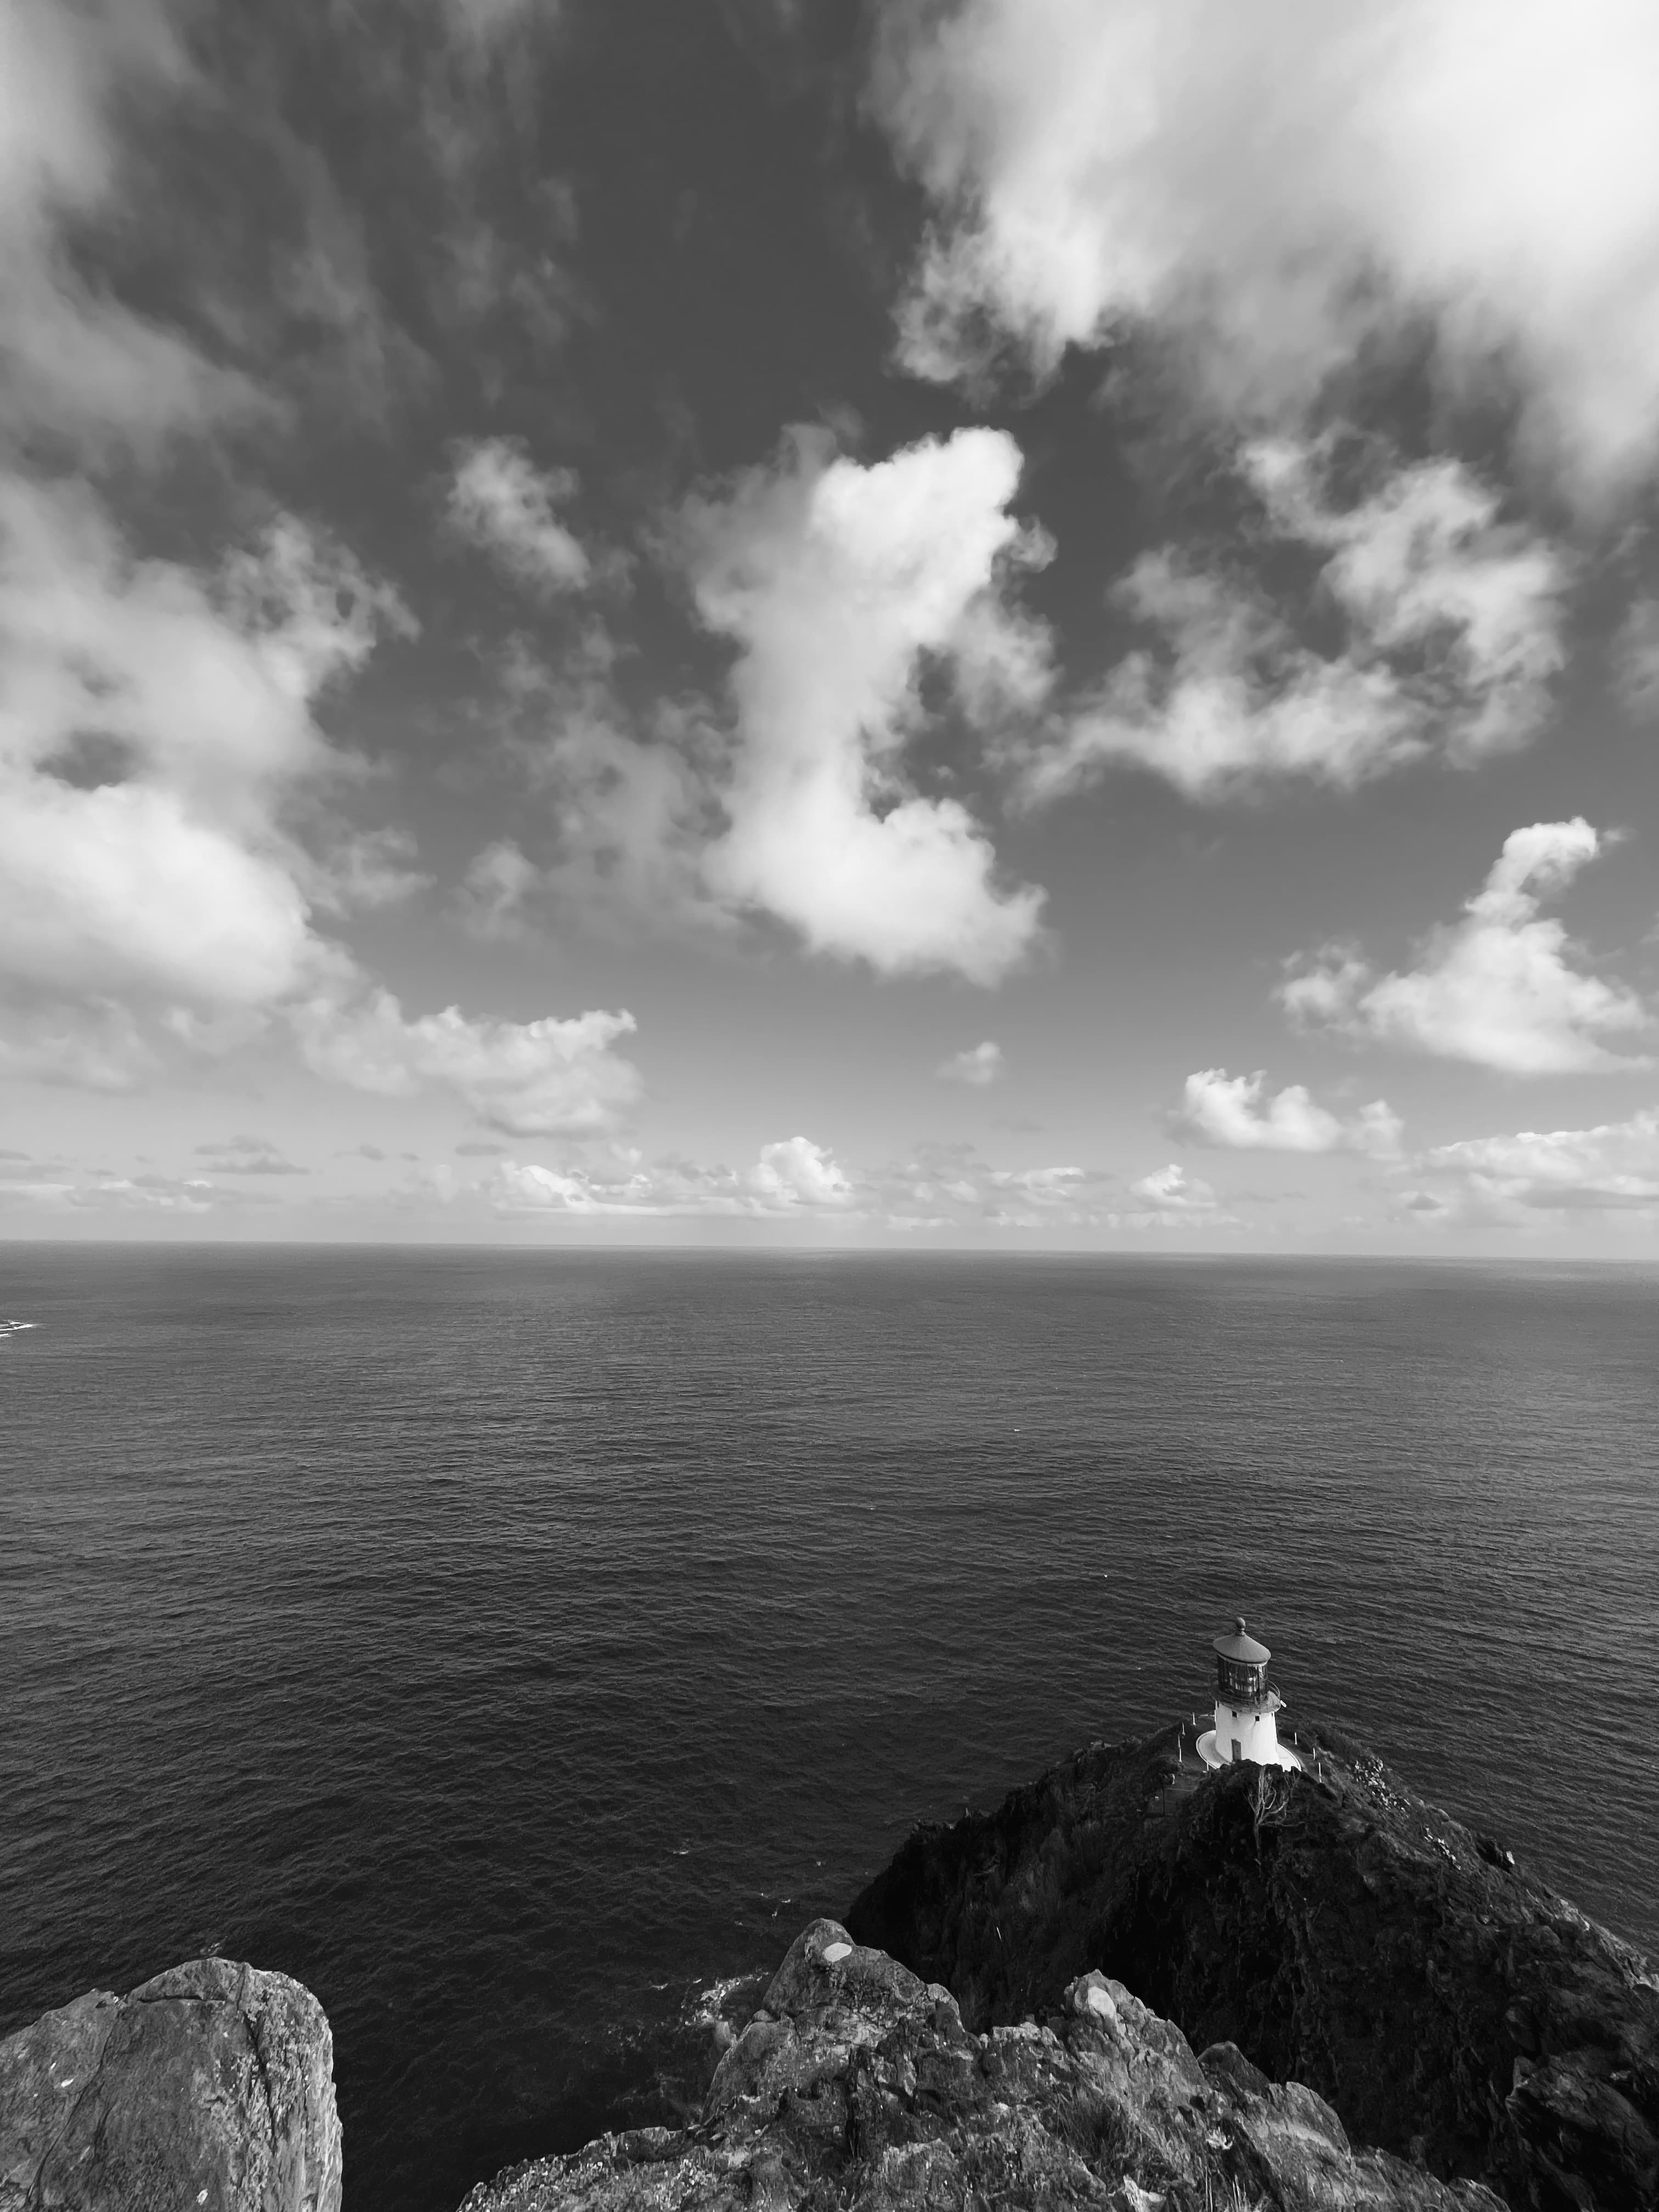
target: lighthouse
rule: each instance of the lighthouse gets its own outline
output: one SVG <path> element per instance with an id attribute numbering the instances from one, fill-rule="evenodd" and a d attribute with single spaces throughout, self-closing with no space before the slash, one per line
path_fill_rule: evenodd
<path id="1" fill-rule="evenodd" d="M 1217 1673 L 1213 1729 L 1200 1735 L 1196 1749 L 1210 1768 L 1247 1760 L 1261 1765 L 1299 1769 L 1303 1763 L 1296 1753 L 1278 1741 L 1276 1717 L 1284 1702 L 1267 1680 L 1268 1649 L 1248 1633 L 1244 1619 L 1240 1616 L 1231 1632 L 1213 1639 Z"/>

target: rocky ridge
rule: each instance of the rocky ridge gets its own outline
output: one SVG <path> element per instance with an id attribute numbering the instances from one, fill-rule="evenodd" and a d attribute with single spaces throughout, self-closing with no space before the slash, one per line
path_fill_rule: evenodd
<path id="1" fill-rule="evenodd" d="M 283 1975 L 211 1957 L 171 1968 L 124 1997 L 94 1990 L 0 2042 L 0 2212 L 340 2212 L 343 2145 L 333 2089 L 331 2034 L 320 2003 L 301 1984 Z"/>
<path id="2" fill-rule="evenodd" d="M 1659 1978 L 1647 1960 L 1517 1866 L 1511 1853 L 1416 1796 L 1358 1745 L 1304 1728 L 1317 1751 L 1310 1773 L 1196 1769 L 1181 1731 L 1077 1753 L 990 1812 L 917 1829 L 841 1924 L 820 1919 L 797 1938 L 745 2030 L 724 2053 L 695 2123 L 605 2136 L 573 2155 L 533 2161 L 473 2191 L 462 2212 L 987 2212 L 990 2205 L 1146 2212 L 1654 2212 L 1659 2206 Z M 284 1977 L 211 1958 L 173 1969 L 124 1998 L 94 1990 L 0 2043 L 0 2212 L 119 2212 L 163 2205 L 230 2212 L 339 2212 L 342 2164 L 327 2019 L 311 1994 Z"/>
<path id="3" fill-rule="evenodd" d="M 1442 2175 L 1481 2178 L 1519 2212 L 1653 2212 L 1659 2204 L 1659 1977 L 1649 1961 L 1516 1864 L 1511 1852 L 1419 1797 L 1362 1747 L 1332 1730 L 1301 1726 L 1302 1742 L 1317 1747 L 1313 1772 L 1291 1775 L 1247 1765 L 1200 1777 L 1185 1731 L 1079 1753 L 989 1812 L 917 1830 L 847 1916 L 854 1936 L 951 1990 L 970 2030 L 1052 2010 L 1077 1975 L 1098 1967 L 1177 2025 L 1195 2046 L 1233 2043 L 1273 2080 L 1302 2081 L 1334 2107 L 1352 2135 Z"/>
<path id="4" fill-rule="evenodd" d="M 970 2033 L 952 1996 L 823 1919 L 797 1937 L 748 2027 L 720 2062 L 696 2125 L 606 2136 L 574 2155 L 532 2162 L 471 2191 L 461 2212 L 732 2212 L 751 2207 L 846 2212 L 1085 2207 L 1120 2212 L 1502 2212 L 1498 2198 L 1472 2182 L 1449 2185 L 1389 2154 L 1353 2150 L 1334 2112 L 1304 2087 L 1272 2084 L 1230 2044 L 1195 2055 L 1184 2038 L 1117 1982 L 1097 1972 L 1076 1978 L 1047 2020 Z"/>

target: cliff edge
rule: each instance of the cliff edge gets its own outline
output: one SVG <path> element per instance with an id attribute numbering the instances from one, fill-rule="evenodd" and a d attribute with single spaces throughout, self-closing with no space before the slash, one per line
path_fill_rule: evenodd
<path id="1" fill-rule="evenodd" d="M 1229 2042 L 1273 2080 L 1301 2081 L 1333 2106 L 1352 2136 L 1442 2175 L 1481 2178 L 1519 2212 L 1651 2212 L 1659 2203 L 1659 1978 L 1648 1961 L 1516 1865 L 1509 1851 L 1420 1798 L 1358 1744 L 1304 1724 L 1301 1741 L 1320 1745 L 1316 1771 L 1294 1775 L 1246 1765 L 1200 1775 L 1179 1732 L 1079 1753 L 989 1812 L 918 1829 L 852 1907 L 853 1934 L 951 1990 L 970 2029 L 1051 2010 L 1077 1975 L 1098 1967 L 1176 2024 L 1195 2046 Z"/>
<path id="2" fill-rule="evenodd" d="M 865 2212 L 1091 2207 L 1110 2212 L 1501 2212 L 1498 2200 L 1475 2184 L 1447 2185 L 1386 2154 L 1353 2151 L 1334 2112 L 1303 2087 L 1272 2085 L 1231 2045 L 1195 2056 L 1185 2039 L 1119 1984 L 1096 1972 L 1070 1984 L 1048 2021 L 969 2033 L 953 1997 L 823 1919 L 797 1937 L 747 2028 L 722 2059 L 696 2126 L 605 2136 L 574 2155 L 532 2162 L 472 2191 L 461 2212 L 717 2212 L 806 2207 Z"/>
<path id="3" fill-rule="evenodd" d="M 331 2035 L 322 2007 L 305 1987 L 283 1975 L 211 1957 L 171 1968 L 124 1997 L 94 1990 L 0 2042 L 0 2212 L 161 2212 L 161 2207 L 204 2212 L 340 2212 L 343 2140 L 333 2094 Z"/>

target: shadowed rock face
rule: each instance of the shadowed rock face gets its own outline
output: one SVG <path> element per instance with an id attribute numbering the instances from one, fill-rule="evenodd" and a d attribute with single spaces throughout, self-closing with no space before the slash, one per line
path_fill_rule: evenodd
<path id="1" fill-rule="evenodd" d="M 1501 2212 L 1497 2198 L 1472 2183 L 1450 2187 L 1391 2157 L 1352 2150 L 1335 2113 L 1304 2087 L 1271 2085 L 1231 2045 L 1195 2057 L 1185 2039 L 1115 1982 L 1094 1972 L 1072 1983 L 1049 2021 L 969 2034 L 949 1992 L 924 1984 L 880 1951 L 858 1947 L 835 1922 L 817 1921 L 795 1941 L 748 2028 L 720 2061 L 697 2126 L 605 2136 L 575 2155 L 533 2162 L 472 2191 L 462 2212 L 714 2212 L 714 2208 L 849 2208 L 849 2212 L 901 2212 L 901 2208 L 1089 2207 L 1115 2212 Z"/>
<path id="2" fill-rule="evenodd" d="M 305 1988 L 283 1976 L 210 1958 L 173 1968 L 124 1997 L 94 1990 L 0 2043 L 0 2212 L 149 2212 L 149 2208 L 208 2212 L 340 2212 L 343 2145 L 331 2079 L 331 2036 L 322 2008 Z"/>
<path id="3" fill-rule="evenodd" d="M 1303 1727 L 1324 1744 L 1316 1779 L 1242 1766 L 1197 1781 L 1189 1754 L 1171 1790 L 1177 1734 L 1079 1753 L 988 1814 L 917 1831 L 848 1915 L 854 1933 L 951 1989 L 973 2028 L 1050 2008 L 1074 1975 L 1096 1966 L 1122 1981 L 1200 2045 L 1233 2042 L 1269 2077 L 1304 2081 L 1334 2106 L 1355 2138 L 1420 2160 L 1437 2174 L 1482 2177 L 1513 2206 L 1546 2212 L 1652 2212 L 1659 2204 L 1659 1980 L 1649 1961 L 1515 1866 L 1505 1851 L 1424 1802 L 1356 1744 Z"/>

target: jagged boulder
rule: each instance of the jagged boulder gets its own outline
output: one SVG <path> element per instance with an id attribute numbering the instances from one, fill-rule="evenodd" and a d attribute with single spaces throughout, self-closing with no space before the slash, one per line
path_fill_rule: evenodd
<path id="1" fill-rule="evenodd" d="M 289 1978 L 216 1958 L 176 1966 L 124 1997 L 94 1990 L 0 2042 L 0 2212 L 340 2212 L 343 2142 L 333 2091 L 331 2035 L 322 2008 L 307 1990 Z"/>
<path id="2" fill-rule="evenodd" d="M 722 2058 L 696 2126 L 607 2136 L 571 2156 L 534 2161 L 473 2191 L 462 2212 L 777 2212 L 798 2206 L 859 2212 L 922 2212 L 926 2207 L 1105 2212 L 1502 2212 L 1498 2199 L 1474 2184 L 1446 2185 L 1391 2156 L 1352 2149 L 1335 2113 L 1305 2087 L 1269 2082 L 1231 2045 L 1195 2055 L 1184 2038 L 1118 1984 L 1095 1972 L 1069 1984 L 1050 2020 L 969 2033 L 952 1996 L 823 1919 L 798 1936 L 748 2027 Z"/>
<path id="3" fill-rule="evenodd" d="M 1659 2204 L 1659 1978 L 1650 1963 L 1516 1864 L 1511 1853 L 1425 1801 L 1359 1745 L 1304 1726 L 1303 1741 L 1322 1741 L 1316 1773 L 1287 1775 L 1246 1765 L 1205 1776 L 1177 1757 L 1176 1734 L 1078 1753 L 988 1813 L 916 1831 L 848 1914 L 854 1934 L 953 1990 L 969 2027 L 981 2028 L 1053 2006 L 1073 1976 L 1095 1966 L 1122 1981 L 1200 2045 L 1226 2040 L 1273 2080 L 1303 2081 L 1334 2107 L 1355 2138 L 1419 2160 L 1438 2174 L 1481 2177 L 1520 2212 L 1653 2212 Z"/>

